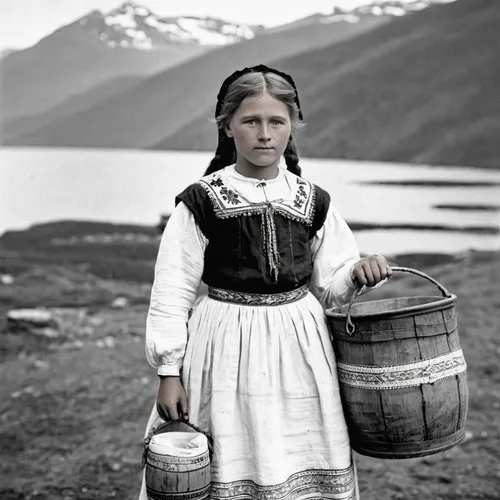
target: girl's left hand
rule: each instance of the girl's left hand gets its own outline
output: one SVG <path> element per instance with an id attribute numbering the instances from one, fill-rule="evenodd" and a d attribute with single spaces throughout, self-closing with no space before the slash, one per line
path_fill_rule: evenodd
<path id="1" fill-rule="evenodd" d="M 392 270 L 385 258 L 380 255 L 375 254 L 363 258 L 357 261 L 354 265 L 351 271 L 351 277 L 361 285 L 374 286 L 385 279 L 392 277 Z"/>

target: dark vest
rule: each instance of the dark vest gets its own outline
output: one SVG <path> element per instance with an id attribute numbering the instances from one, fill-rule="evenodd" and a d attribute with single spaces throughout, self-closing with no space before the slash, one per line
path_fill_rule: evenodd
<path id="1" fill-rule="evenodd" d="M 313 271 L 313 263 L 309 242 L 323 225 L 329 208 L 330 198 L 327 192 L 297 176 L 297 196 L 286 204 L 272 202 L 272 223 L 276 236 L 278 263 L 277 281 L 272 275 L 266 250 L 265 217 L 268 204 L 242 204 L 236 193 L 226 188 L 223 179 L 217 172 L 187 187 L 175 200 L 176 205 L 182 201 L 187 206 L 208 242 L 205 254 L 203 281 L 209 286 L 242 292 L 264 294 L 286 292 L 307 284 Z"/>

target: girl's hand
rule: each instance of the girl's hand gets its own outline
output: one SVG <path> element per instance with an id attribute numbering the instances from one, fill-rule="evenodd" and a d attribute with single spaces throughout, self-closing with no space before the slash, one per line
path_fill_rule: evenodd
<path id="1" fill-rule="evenodd" d="M 392 270 L 384 257 L 375 254 L 362 258 L 355 263 L 351 271 L 351 277 L 361 285 L 373 286 L 377 284 L 381 281 L 392 276 Z"/>
<path id="2" fill-rule="evenodd" d="M 161 378 L 159 388 L 157 394 L 157 409 L 160 416 L 163 420 L 177 420 L 181 418 L 188 420 L 188 403 L 186 393 L 178 376 L 167 376 Z"/>

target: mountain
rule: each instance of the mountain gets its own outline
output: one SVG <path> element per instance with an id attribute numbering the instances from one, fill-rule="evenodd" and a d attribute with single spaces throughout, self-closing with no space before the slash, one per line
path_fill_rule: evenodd
<path id="1" fill-rule="evenodd" d="M 307 126 L 297 134 L 301 154 L 312 157 L 323 157 L 498 167 L 498 138 L 500 134 L 500 109 L 497 105 L 500 74 L 498 70 L 500 3 L 495 0 L 459 0 L 458 2 L 435 6 L 398 19 L 352 39 L 293 57 L 274 61 L 275 66 L 293 75 L 297 82 Z M 216 127 L 207 121 L 213 112 L 213 105 L 203 110 L 182 128 L 150 146 L 161 149 L 184 150 L 213 150 L 216 143 Z"/>
<path id="2" fill-rule="evenodd" d="M 148 147 L 173 134 L 213 104 L 222 79 L 236 68 L 259 63 L 269 63 L 275 59 L 305 52 L 312 49 L 327 46 L 358 35 L 389 21 L 390 16 L 366 16 L 358 23 L 340 22 L 332 24 L 322 22 L 327 16 L 317 15 L 283 29 L 258 32 L 254 38 L 236 44 L 224 45 L 216 50 L 212 50 L 175 67 L 159 73 L 117 93 L 112 93 L 112 89 L 103 89 L 102 83 L 87 91 L 85 95 L 73 98 L 54 111 L 50 110 L 43 114 L 26 120 L 9 121 L 4 124 L 4 144 L 17 145 L 141 148 Z M 33 124 L 41 126 L 34 130 Z M 84 109 L 86 99 L 89 105 Z M 79 102 L 75 108 L 75 98 Z"/>
<path id="3" fill-rule="evenodd" d="M 111 48 L 118 46 L 125 47 L 131 47 L 141 50 L 151 50 L 173 44 L 224 45 L 239 42 L 243 40 L 254 38 L 256 33 L 263 30 L 264 26 L 253 26 L 231 23 L 216 18 L 187 16 L 162 18 L 157 16 L 147 8 L 131 2 L 126 2 L 105 15 L 100 15 L 96 17 L 84 17 L 79 21 L 82 26 L 98 33 L 100 40 Z"/>
<path id="4" fill-rule="evenodd" d="M 75 114 L 88 108 L 99 104 L 112 96 L 135 86 L 146 79 L 147 76 L 134 75 L 132 76 L 126 75 L 112 78 L 94 86 L 83 93 L 70 96 L 66 98 L 63 102 L 56 104 L 46 111 L 33 115 L 16 118 L 12 118 L 2 123 L 2 131 L 0 143 L 7 144 L 11 143 L 18 136 L 32 132 L 47 124 Z"/>
<path id="5" fill-rule="evenodd" d="M 365 16 L 393 16 L 398 17 L 413 13 L 427 8 L 435 4 L 450 3 L 457 0 L 373 0 L 351 9 L 342 8 L 335 6 L 332 13 L 329 17 L 328 22 L 335 22 L 339 20 L 345 20 L 349 22 L 356 22 L 361 18 Z"/>
<path id="6" fill-rule="evenodd" d="M 66 100 L 82 94 L 96 87 L 121 77 L 148 76 L 164 70 L 210 50 L 220 45 L 237 42 L 254 36 L 263 28 L 229 23 L 217 19 L 188 17 L 170 18 L 160 18 L 143 7 L 128 2 L 106 14 L 94 11 L 57 30 L 32 47 L 8 55 L 1 60 L 2 85 L 1 104 L 3 121 L 24 117 L 33 117 Z M 9 126 L 4 124 L 5 134 L 9 134 Z"/>

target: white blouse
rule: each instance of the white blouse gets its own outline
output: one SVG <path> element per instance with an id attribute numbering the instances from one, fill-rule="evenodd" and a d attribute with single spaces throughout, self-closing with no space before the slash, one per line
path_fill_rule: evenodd
<path id="1" fill-rule="evenodd" d="M 203 272 L 204 254 L 208 241 L 196 223 L 192 214 L 183 202 L 177 205 L 168 221 L 161 240 L 155 268 L 155 274 L 146 326 L 146 353 L 149 363 L 158 370 L 158 375 L 169 375 L 178 376 L 183 359 L 187 340 L 187 324 L 189 313 L 197 298 Z M 331 203 L 324 225 L 316 234 L 310 243 L 314 261 L 313 272 L 309 285 L 310 292 L 327 308 L 348 303 L 355 286 L 351 276 L 352 267 L 360 257 L 355 238 L 346 223 Z M 266 180 L 266 187 L 258 186 L 260 180 L 243 176 L 236 172 L 233 165 L 221 171 L 226 183 L 248 200 L 254 203 L 276 200 L 290 196 L 291 182 L 296 180 L 289 171 L 280 166 L 277 178 Z"/>

